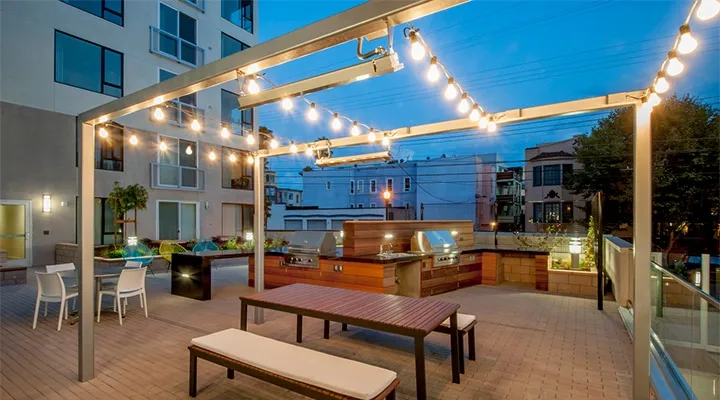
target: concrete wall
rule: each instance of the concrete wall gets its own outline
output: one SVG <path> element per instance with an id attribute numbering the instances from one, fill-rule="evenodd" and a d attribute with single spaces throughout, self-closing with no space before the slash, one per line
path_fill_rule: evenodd
<path id="1" fill-rule="evenodd" d="M 634 284 L 634 265 L 632 244 L 616 237 L 608 235 L 604 235 L 604 262 L 605 270 L 612 281 L 614 295 L 618 304 L 624 307 L 629 307 L 632 299 Z"/>

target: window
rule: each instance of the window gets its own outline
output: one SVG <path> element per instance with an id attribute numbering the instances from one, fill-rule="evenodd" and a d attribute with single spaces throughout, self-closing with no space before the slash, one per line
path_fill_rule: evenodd
<path id="1" fill-rule="evenodd" d="M 222 147 L 222 188 L 234 189 L 253 190 L 253 166 L 247 162 L 248 154 L 232 148 Z"/>
<path id="2" fill-rule="evenodd" d="M 123 26 L 124 0 L 60 0 L 63 2 L 118 25 Z"/>
<path id="3" fill-rule="evenodd" d="M 354 180 L 350 180 L 349 185 L 350 183 L 350 194 L 354 194 L 355 190 L 355 182 Z"/>
<path id="4" fill-rule="evenodd" d="M 363 208 L 363 204 L 362 203 L 358 203 L 357 206 L 357 208 L 361 208 L 359 209 Z"/>
<path id="5" fill-rule="evenodd" d="M 326 183 L 326 190 L 330 190 L 331 188 L 331 183 L 332 182 L 328 181 Z"/>
<path id="6" fill-rule="evenodd" d="M 247 31 L 253 33 L 253 0 L 222 0 L 221 10 L 221 14 L 223 18 L 229 21 Z"/>
<path id="7" fill-rule="evenodd" d="M 331 229 L 334 230 L 342 230 L 345 220 L 331 220 Z"/>
<path id="8" fill-rule="evenodd" d="M 364 181 L 362 180 L 358 180 L 357 183 L 357 192 L 358 194 L 362 194 L 364 190 Z"/>
<path id="9" fill-rule="evenodd" d="M 349 207 L 352 209 L 355 208 L 353 203 L 350 203 Z"/>
<path id="10" fill-rule="evenodd" d="M 574 207 L 573 202 L 563 202 L 562 205 L 562 222 L 565 223 L 572 223 L 574 218 L 573 215 Z"/>
<path id="11" fill-rule="evenodd" d="M 393 179 L 391 178 L 387 178 L 386 185 L 386 190 L 393 192 Z"/>
<path id="12" fill-rule="evenodd" d="M 376 193 L 377 191 L 377 182 L 375 179 L 371 179 L 373 180 L 370 180 L 370 193 Z"/>
<path id="13" fill-rule="evenodd" d="M 303 221 L 301 220 L 285 220 L 285 230 L 295 231 L 304 229 L 303 228 Z"/>
<path id="14" fill-rule="evenodd" d="M 222 232 L 223 236 L 239 237 L 244 238 L 245 232 L 253 231 L 253 220 L 254 210 L 253 205 L 242 204 L 222 203 Z"/>
<path id="15" fill-rule="evenodd" d="M 548 223 L 556 223 L 560 222 L 560 202 L 554 202 L 552 203 L 544 203 L 544 217 L 543 222 Z"/>
<path id="16" fill-rule="evenodd" d="M 197 21 L 193 18 L 165 4 L 160 3 L 159 14 L 159 26 L 160 32 L 158 36 L 158 50 L 174 58 L 192 65 L 198 65 L 197 26 Z"/>
<path id="17" fill-rule="evenodd" d="M 64 84 L 116 97 L 123 97 L 123 54 L 76 37 L 55 30 L 55 82 Z"/>
<path id="18" fill-rule="evenodd" d="M 296 194 L 295 196 L 295 200 L 298 204 L 300 202 L 300 198 L 299 194 Z"/>
<path id="19" fill-rule="evenodd" d="M 533 168 L 533 179 L 532 177 L 533 186 L 541 186 L 543 185 L 542 176 L 542 166 L 536 166 L 534 167 Z"/>
<path id="20" fill-rule="evenodd" d="M 242 129 L 251 131 L 253 130 L 253 109 L 249 109 L 239 110 L 238 95 L 226 90 L 221 90 L 221 119 L 223 124 L 229 128 L 235 133 L 241 135 L 242 135 Z M 235 125 L 241 129 L 232 129 Z"/>
<path id="21" fill-rule="evenodd" d="M 573 164 L 563 164 L 562 167 L 562 184 L 564 185 L 569 182 L 570 179 L 573 173 Z"/>
<path id="22" fill-rule="evenodd" d="M 158 206 L 156 225 L 159 240 L 190 240 L 198 237 L 198 208 L 196 203 L 171 201 L 159 201 Z"/>
<path id="23" fill-rule="evenodd" d="M 307 229 L 310 230 L 326 230 L 327 228 L 327 223 L 325 219 L 308 219 L 307 222 Z"/>
<path id="24" fill-rule="evenodd" d="M 221 57 L 225 57 L 238 52 L 246 49 L 250 47 L 246 44 L 224 33 L 221 33 Z"/>
<path id="25" fill-rule="evenodd" d="M 547 165 L 543 167 L 543 181 L 545 186 L 556 185 L 561 185 L 561 165 L 556 164 L 554 165 Z"/>
<path id="26" fill-rule="evenodd" d="M 372 202 L 369 204 L 370 208 L 374 208 L 376 207 L 376 203 Z"/>
<path id="27" fill-rule="evenodd" d="M 95 198 L 94 207 L 94 244 L 111 244 L 114 240 L 114 232 L 119 227 L 114 224 L 115 218 L 114 211 L 110 202 L 108 202 L 106 198 Z M 119 233 L 119 237 L 123 234 Z"/>
<path id="28" fill-rule="evenodd" d="M 191 124 L 193 119 L 201 120 L 202 116 L 199 109 L 197 107 L 197 93 L 191 93 L 193 94 L 186 95 L 167 103 L 166 102 L 168 110 L 166 119 L 169 121 L 185 125 Z M 177 74 L 163 69 L 159 69 L 159 83 L 177 76 Z"/>
<path id="29" fill-rule="evenodd" d="M 403 191 L 405 192 L 409 192 L 411 189 L 411 182 L 410 177 L 405 177 L 404 180 Z"/>
<path id="30" fill-rule="evenodd" d="M 160 136 L 159 141 L 165 144 L 165 150 L 158 150 L 158 177 L 159 185 L 186 188 L 198 188 L 198 173 L 197 169 L 198 161 L 197 143 L 195 142 L 178 139 L 171 137 Z"/>
<path id="31" fill-rule="evenodd" d="M 106 130 L 109 135 L 105 138 L 96 135 L 95 146 L 95 169 L 114 171 L 123 171 L 124 149 L 124 130 L 122 126 L 115 124 L 107 124 L 105 125 L 95 125 L 96 134 L 101 128 Z"/>
<path id="32" fill-rule="evenodd" d="M 533 221 L 536 223 L 542 223 L 543 221 L 543 214 L 542 216 L 543 210 L 543 204 L 541 203 L 533 203 Z"/>
<path id="33" fill-rule="evenodd" d="M 409 209 L 411 206 L 412 205 L 408 202 L 405 202 L 404 204 L 404 208 Z"/>

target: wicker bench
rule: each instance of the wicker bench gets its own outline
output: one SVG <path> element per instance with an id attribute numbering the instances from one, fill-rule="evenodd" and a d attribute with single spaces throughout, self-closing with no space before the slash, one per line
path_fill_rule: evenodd
<path id="1" fill-rule="evenodd" d="M 458 325 L 459 342 L 460 364 L 460 373 L 464 373 L 464 342 L 463 337 L 467 334 L 468 340 L 469 360 L 476 361 L 475 344 L 475 326 L 477 322 L 474 315 L 463 314 L 457 313 Z M 435 329 L 436 332 L 450 334 L 450 320 L 446 319 L 442 324 Z"/>
<path id="2" fill-rule="evenodd" d="M 227 379 L 233 379 L 236 371 L 315 399 L 340 399 L 365 400 L 385 398 L 395 400 L 395 390 L 399 383 L 396 372 L 319 352 L 257 335 L 237 329 L 228 329 L 216 333 L 193 339 L 190 346 L 189 396 L 195 397 L 197 393 L 197 357 L 227 368 Z"/>

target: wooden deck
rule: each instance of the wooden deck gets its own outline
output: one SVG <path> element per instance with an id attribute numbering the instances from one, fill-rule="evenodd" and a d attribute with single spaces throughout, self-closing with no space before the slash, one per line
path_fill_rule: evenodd
<path id="1" fill-rule="evenodd" d="M 36 331 L 31 329 L 35 297 L 34 276 L 27 280 L 32 284 L 0 287 L 0 399 L 187 399 L 188 354 L 187 347 L 192 337 L 239 325 L 239 295 L 253 292 L 245 285 L 248 267 L 222 267 L 213 271 L 213 299 L 205 302 L 170 295 L 170 277 L 163 273 L 148 278 L 149 319 L 145 319 L 136 299 L 128 307 L 128 316 L 121 327 L 112 312 L 104 313 L 100 323 L 95 324 L 96 352 L 96 379 L 85 383 L 77 382 L 77 325 L 64 324 L 60 332 L 56 331 L 57 307 L 51 306 L 47 320 L 40 317 Z M 461 312 L 477 315 L 477 362 L 466 361 L 466 372 L 459 385 L 451 383 L 450 351 L 446 334 L 430 334 L 426 341 L 426 364 L 429 398 L 438 399 L 631 399 L 631 344 L 614 303 L 607 302 L 605 312 L 597 312 L 594 300 L 515 290 L 511 288 L 474 286 L 434 297 L 461 304 Z M 343 333 L 339 324 L 331 324 L 332 340 L 323 340 L 323 321 L 308 318 L 304 325 L 306 347 L 394 370 L 400 377 L 399 399 L 415 398 L 414 356 L 412 339 L 354 327 Z M 200 383 L 198 399 L 301 399 L 297 395 L 245 376 L 228 381 L 223 368 L 200 361 L 198 368 Z M 248 326 L 252 332 L 291 343 L 295 342 L 295 315 L 267 310 L 265 324 Z"/>

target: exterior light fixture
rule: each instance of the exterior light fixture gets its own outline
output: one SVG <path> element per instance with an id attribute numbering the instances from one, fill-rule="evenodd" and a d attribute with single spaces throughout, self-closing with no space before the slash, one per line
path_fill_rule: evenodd
<path id="1" fill-rule="evenodd" d="M 331 126 L 336 131 L 340 130 L 342 126 L 342 124 L 338 113 L 334 113 L 334 114 Z"/>
<path id="2" fill-rule="evenodd" d="M 153 115 L 154 119 L 160 121 L 164 120 L 165 116 L 163 110 L 159 107 L 157 107 L 153 113 Z"/>
<path id="3" fill-rule="evenodd" d="M 451 235 L 453 236 L 457 236 L 458 232 L 454 230 L 452 232 L 451 230 Z"/>
<path id="4" fill-rule="evenodd" d="M 695 50 L 698 44 L 696 39 L 692 36 L 689 25 L 687 24 L 680 27 L 680 39 L 678 43 L 677 48 L 678 53 L 683 54 L 688 54 Z"/>
<path id="5" fill-rule="evenodd" d="M 312 121 L 316 121 L 319 118 L 315 103 L 311 103 L 310 107 L 307 112 L 306 117 L 307 115 L 308 120 Z"/>
<path id="6" fill-rule="evenodd" d="M 253 236 L 253 232 L 251 231 L 249 231 L 245 233 L 245 240 L 249 242 L 252 241 L 253 241 L 254 237 Z"/>
<path id="7" fill-rule="evenodd" d="M 98 133 L 101 138 L 107 138 L 109 134 L 105 127 L 100 127 Z"/>
<path id="8" fill-rule="evenodd" d="M 278 141 L 274 138 L 272 138 L 270 142 L 270 146 L 272 149 L 276 149 L 280 146 L 279 145 Z"/>
<path id="9" fill-rule="evenodd" d="M 415 32 L 410 32 L 409 37 L 411 44 L 411 55 L 414 60 L 418 61 L 423 59 L 426 53 L 426 49 L 422 44 L 417 38 Z"/>
<path id="10" fill-rule="evenodd" d="M 108 117 L 106 116 L 102 116 L 99 118 L 99 122 L 102 123 L 104 123 L 108 121 Z"/>
<path id="11" fill-rule="evenodd" d="M 654 89 L 656 93 L 664 93 L 668 91 L 669 89 L 669 84 L 663 72 L 662 71 L 658 73 L 658 74 L 654 84 Z"/>
<path id="12" fill-rule="evenodd" d="M 385 190 L 383 193 L 383 196 L 384 200 L 389 200 L 391 197 L 391 192 L 389 190 Z"/>
<path id="13" fill-rule="evenodd" d="M 359 136 L 360 134 L 360 129 L 357 121 L 354 121 L 350 132 L 352 136 Z"/>
<path id="14" fill-rule="evenodd" d="M 250 94 L 256 94 L 260 91 L 260 87 L 254 77 L 250 77 L 248 81 L 247 87 Z"/>
<path id="15" fill-rule="evenodd" d="M 652 89 L 648 97 L 648 104 L 652 107 L 654 107 L 660 104 L 661 100 L 661 99 L 657 93 L 653 90 Z"/>
<path id="16" fill-rule="evenodd" d="M 201 130 L 201 126 L 198 120 L 194 118 L 191 124 L 191 129 L 194 131 L 198 132 Z"/>
<path id="17" fill-rule="evenodd" d="M 467 93 L 463 93 L 461 97 L 461 99 L 458 105 L 458 111 L 463 114 L 467 113 L 470 109 L 470 103 L 468 99 Z"/>
<path id="18" fill-rule="evenodd" d="M 376 138 L 376 134 L 375 133 L 374 128 L 370 128 L 368 135 L 368 141 L 371 143 L 375 142 Z"/>
<path id="19" fill-rule="evenodd" d="M 389 146 L 390 144 L 390 138 L 386 135 L 384 135 L 381 142 L 383 146 Z"/>
<path id="20" fill-rule="evenodd" d="M 717 15 L 720 11 L 720 3 L 716 0 L 701 0 L 700 4 L 697 9 L 696 16 L 701 20 L 705 21 L 710 19 Z"/>
<path id="21" fill-rule="evenodd" d="M 346 165 L 374 162 L 385 161 L 390 160 L 390 155 L 388 151 L 372 153 L 367 154 L 339 157 L 335 157 L 321 158 L 315 161 L 317 166 L 324 167 Z"/>
<path id="22" fill-rule="evenodd" d="M 291 142 L 290 148 L 290 152 L 293 153 L 297 153 L 298 150 L 296 144 L 293 142 Z"/>
<path id="23" fill-rule="evenodd" d="M 193 151 L 191 145 L 188 145 L 186 148 L 185 153 L 188 155 L 192 155 L 193 153 Z"/>
<path id="24" fill-rule="evenodd" d="M 211 150 L 208 156 L 211 161 L 212 161 L 216 160 L 216 156 L 215 152 Z"/>
<path id="25" fill-rule="evenodd" d="M 384 235 L 384 238 L 387 239 L 393 239 L 394 237 L 394 235 L 390 233 L 388 233 Z"/>
<path id="26" fill-rule="evenodd" d="M 51 195 L 49 194 L 43 194 L 42 197 L 42 212 L 45 213 L 51 213 L 52 205 L 51 199 Z"/>
<path id="27" fill-rule="evenodd" d="M 189 278 L 189 274 L 185 273 L 184 273 L 180 275 L 184 278 Z"/>
<path id="28" fill-rule="evenodd" d="M 579 256 L 582 251 L 582 247 L 581 242 L 579 238 L 571 238 L 569 245 L 569 251 L 571 254 L 571 269 L 579 269 Z"/>
<path id="29" fill-rule="evenodd" d="M 287 111 L 290 111 L 293 107 L 293 103 L 291 99 L 289 98 L 284 98 L 282 101 L 282 108 Z"/>
<path id="30" fill-rule="evenodd" d="M 313 156 L 313 152 L 312 148 L 308 147 L 307 147 L 305 151 L 306 156 L 311 157 Z"/>
<path id="31" fill-rule="evenodd" d="M 472 109 L 470 113 L 469 118 L 472 122 L 478 122 L 480 119 L 481 114 L 480 112 L 479 105 L 477 104 L 473 104 Z"/>
<path id="32" fill-rule="evenodd" d="M 452 77 L 448 79 L 448 81 L 447 86 L 445 90 L 444 95 L 447 100 L 451 100 L 455 98 L 457 95 L 458 91 L 453 78 Z"/>
<path id="33" fill-rule="evenodd" d="M 163 141 L 161 141 L 159 145 L 159 149 L 162 151 L 166 151 L 167 149 L 167 144 Z"/>
<path id="34" fill-rule="evenodd" d="M 246 142 L 247 140 L 247 144 L 251 145 L 255 144 L 255 138 L 253 134 L 249 134 L 247 137 Z"/>
<path id="35" fill-rule="evenodd" d="M 136 236 L 132 236 L 128 237 L 128 245 L 131 246 L 136 246 L 138 242 L 138 241 Z"/>
<path id="36" fill-rule="evenodd" d="M 488 126 L 489 122 L 489 118 L 486 112 L 483 112 L 478 122 L 478 127 L 481 129 L 486 129 Z"/>
<path id="37" fill-rule="evenodd" d="M 487 126 L 487 131 L 491 133 L 495 133 L 497 130 L 497 126 L 496 122 L 492 119 L 490 119 Z"/>
<path id="38" fill-rule="evenodd" d="M 130 144 L 135 145 L 137 145 L 139 141 L 136 135 L 134 133 L 129 139 Z"/>
<path id="39" fill-rule="evenodd" d="M 667 64 L 666 71 L 669 76 L 676 76 L 680 74 L 684 69 L 684 65 L 679 60 L 675 51 L 670 51 L 668 54 L 668 60 Z"/>
<path id="40" fill-rule="evenodd" d="M 226 128 L 228 127 L 223 127 L 220 132 L 221 137 L 225 139 L 229 138 L 230 134 L 228 129 Z"/>
<path id="41" fill-rule="evenodd" d="M 233 163 L 236 162 L 237 158 L 234 153 L 229 156 L 229 161 Z"/>
<path id="42" fill-rule="evenodd" d="M 433 56 L 430 62 L 430 66 L 427 72 L 427 77 L 428 81 L 433 82 L 435 82 L 439 80 L 440 74 L 439 68 L 437 62 L 437 57 Z"/>
<path id="43" fill-rule="evenodd" d="M 247 159 L 247 163 L 249 164 L 253 164 L 255 160 L 253 156 L 252 155 L 248 155 Z"/>

